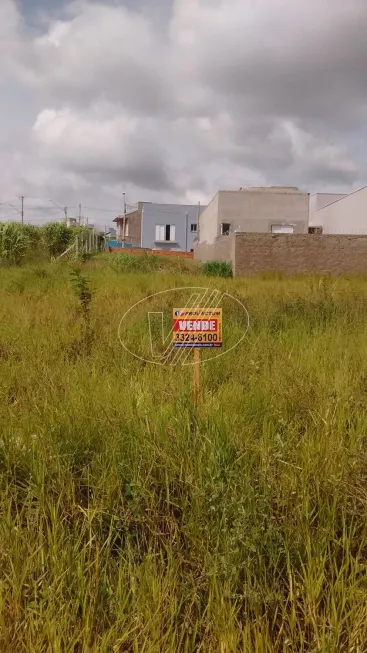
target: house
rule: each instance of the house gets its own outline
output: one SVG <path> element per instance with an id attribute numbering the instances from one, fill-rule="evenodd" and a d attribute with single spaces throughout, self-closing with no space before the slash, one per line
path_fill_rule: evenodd
<path id="1" fill-rule="evenodd" d="M 116 232 L 116 237 L 118 242 L 122 242 L 137 247 L 141 247 L 141 227 L 143 203 L 139 202 L 135 210 L 130 212 L 125 215 L 120 215 L 115 218 L 113 222 L 117 223 Z"/>
<path id="2" fill-rule="evenodd" d="M 312 233 L 316 229 L 322 230 L 323 226 L 320 221 L 321 221 L 321 215 L 322 214 L 318 215 L 318 211 L 328 205 L 334 202 L 347 196 L 346 194 L 330 193 L 315 193 L 310 196 L 309 226 Z"/>
<path id="3" fill-rule="evenodd" d="M 219 191 L 200 217 L 198 240 L 195 250 L 195 258 L 206 260 L 213 258 L 213 246 L 221 236 L 237 232 L 254 233 L 293 234 L 307 234 L 309 223 L 309 194 L 305 193 L 294 187 L 257 187 L 253 188 L 245 188 L 234 191 Z"/>
<path id="4" fill-rule="evenodd" d="M 66 226 L 69 228 L 78 226 L 77 220 L 76 218 L 68 217 L 66 219 Z"/>
<path id="5" fill-rule="evenodd" d="M 197 236 L 199 209 L 198 205 L 158 204 L 148 203 L 144 203 L 142 214 L 142 247 L 162 250 L 166 249 L 180 251 L 193 251 L 194 243 Z"/>
<path id="6" fill-rule="evenodd" d="M 316 226 L 322 227 L 324 234 L 367 235 L 367 186 L 346 195 L 334 198 L 331 202 L 319 208 L 313 215 L 312 219 Z"/>
<path id="7" fill-rule="evenodd" d="M 126 244 L 151 249 L 161 250 L 192 251 L 197 234 L 199 209 L 198 205 L 159 204 L 147 202 L 138 202 L 136 210 L 123 216 L 118 216 L 114 221 L 117 225 L 117 240 Z"/>

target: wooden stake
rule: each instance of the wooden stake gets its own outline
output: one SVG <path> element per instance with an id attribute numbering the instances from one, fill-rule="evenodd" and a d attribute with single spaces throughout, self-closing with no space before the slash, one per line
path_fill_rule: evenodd
<path id="1" fill-rule="evenodd" d="M 194 401 L 196 406 L 198 405 L 199 401 L 200 379 L 199 369 L 200 359 L 200 349 L 198 348 L 194 348 Z"/>

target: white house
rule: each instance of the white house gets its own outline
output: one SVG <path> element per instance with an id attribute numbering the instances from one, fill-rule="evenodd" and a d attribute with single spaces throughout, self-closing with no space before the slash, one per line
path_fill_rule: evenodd
<path id="1" fill-rule="evenodd" d="M 367 186 L 333 200 L 329 203 L 321 207 L 313 213 L 312 220 L 315 227 L 319 226 L 323 228 L 323 234 L 367 235 Z"/>
<path id="2" fill-rule="evenodd" d="M 330 193 L 317 193 L 310 195 L 309 212 L 309 227 L 324 227 L 320 223 L 321 215 L 316 215 L 319 210 L 332 203 L 347 196 L 346 194 Z"/>

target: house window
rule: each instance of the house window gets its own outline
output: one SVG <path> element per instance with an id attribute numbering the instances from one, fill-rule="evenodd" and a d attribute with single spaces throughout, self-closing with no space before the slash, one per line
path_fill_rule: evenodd
<path id="1" fill-rule="evenodd" d="M 155 242 L 176 242 L 175 225 L 156 225 L 155 238 Z"/>
<path id="2" fill-rule="evenodd" d="M 156 229 L 155 238 L 156 241 L 164 241 L 165 239 L 165 227 L 162 225 L 156 225 Z"/>
<path id="3" fill-rule="evenodd" d="M 271 233 L 278 234 L 293 234 L 294 232 L 294 226 L 292 225 L 271 225 Z"/>
<path id="4" fill-rule="evenodd" d="M 230 233 L 231 225 L 230 223 L 221 223 L 221 235 L 227 235 Z"/>
<path id="5" fill-rule="evenodd" d="M 191 230 L 190 228 L 191 233 L 196 233 L 197 231 L 197 224 L 191 224 Z"/>
<path id="6" fill-rule="evenodd" d="M 323 233 L 323 227 L 309 227 L 308 232 L 309 234 L 322 235 Z"/>

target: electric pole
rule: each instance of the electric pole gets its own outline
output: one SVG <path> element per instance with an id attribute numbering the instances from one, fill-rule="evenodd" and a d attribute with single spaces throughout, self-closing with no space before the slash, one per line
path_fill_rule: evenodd
<path id="1" fill-rule="evenodd" d="M 83 205 L 79 204 L 79 210 L 78 221 L 80 227 L 81 224 L 81 218 L 82 206 Z"/>
<path id="2" fill-rule="evenodd" d="M 125 192 L 123 192 L 124 204 L 124 210 L 123 227 L 123 240 L 125 244 L 125 239 L 126 221 L 126 199 Z"/>
<path id="3" fill-rule="evenodd" d="M 197 225 L 197 236 L 196 238 L 198 244 L 200 237 L 200 222 L 201 208 L 201 204 L 199 200 L 198 204 L 198 208 Z"/>
<path id="4" fill-rule="evenodd" d="M 62 211 L 64 211 L 63 212 L 65 216 L 65 222 L 67 222 L 68 212 L 68 207 L 65 207 L 63 208 L 51 199 L 49 201 L 56 207 Z"/>
<path id="5" fill-rule="evenodd" d="M 24 201 L 25 197 L 23 196 L 20 197 L 21 201 L 21 223 L 24 224 Z"/>
<path id="6" fill-rule="evenodd" d="M 186 253 L 188 250 L 188 214 L 186 211 Z"/>

